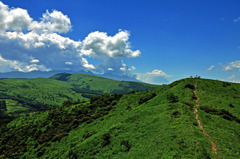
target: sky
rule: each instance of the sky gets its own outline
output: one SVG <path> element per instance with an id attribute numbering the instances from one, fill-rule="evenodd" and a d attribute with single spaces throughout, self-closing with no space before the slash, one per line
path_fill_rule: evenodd
<path id="1" fill-rule="evenodd" d="M 98 74 L 109 73 L 119 75 L 125 75 L 149 83 L 162 84 L 166 84 L 182 78 L 198 75 L 204 78 L 216 79 L 240 83 L 240 0 L 234 0 L 147 0 L 55 0 L 2 0 L 0 3 L 0 72 L 4 72 L 17 71 L 26 72 L 38 70 L 45 71 L 55 70 L 88 71 Z"/>

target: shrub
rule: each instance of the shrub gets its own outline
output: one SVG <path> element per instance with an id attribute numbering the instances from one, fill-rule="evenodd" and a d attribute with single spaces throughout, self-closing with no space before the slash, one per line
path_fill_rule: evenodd
<path id="1" fill-rule="evenodd" d="M 172 103 L 178 102 L 179 100 L 178 101 L 178 96 L 176 96 L 172 93 L 168 93 L 170 94 L 167 94 L 167 99 Z"/>
<path id="2" fill-rule="evenodd" d="M 195 86 L 190 84 L 185 85 L 185 88 L 188 88 L 194 90 L 195 88 Z"/>
<path id="3" fill-rule="evenodd" d="M 177 111 L 175 111 L 171 114 L 174 116 L 176 116 L 180 115 L 180 112 L 176 110 Z"/>
<path id="4" fill-rule="evenodd" d="M 234 108 L 234 105 L 230 103 L 229 106 L 230 107 Z"/>
<path id="5" fill-rule="evenodd" d="M 4 100 L 0 100 L 0 109 L 4 110 L 5 112 L 7 110 L 6 105 L 6 101 Z"/>
<path id="6" fill-rule="evenodd" d="M 194 104 L 188 101 L 186 101 L 183 103 L 191 107 L 192 109 L 194 106 Z"/>
<path id="7" fill-rule="evenodd" d="M 109 133 L 103 135 L 103 140 L 102 147 L 104 147 L 110 144 L 110 137 L 111 137 Z"/>
<path id="8" fill-rule="evenodd" d="M 138 103 L 141 104 L 142 104 L 156 96 L 156 93 L 150 93 L 152 94 L 147 94 L 147 95 L 141 98 L 140 98 Z"/>
<path id="9" fill-rule="evenodd" d="M 132 90 L 126 93 L 127 94 L 135 94 L 136 91 L 134 90 Z"/>
<path id="10" fill-rule="evenodd" d="M 124 141 L 121 141 L 121 145 L 125 146 L 125 148 L 124 152 L 126 152 L 130 151 L 131 147 L 132 146 L 128 143 L 130 142 L 126 140 L 122 140 Z"/>
<path id="11" fill-rule="evenodd" d="M 193 94 L 192 97 L 192 99 L 197 100 L 197 98 L 195 94 Z"/>

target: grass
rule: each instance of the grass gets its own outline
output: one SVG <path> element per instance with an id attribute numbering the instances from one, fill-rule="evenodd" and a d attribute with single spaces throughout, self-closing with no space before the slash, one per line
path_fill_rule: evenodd
<path id="1" fill-rule="evenodd" d="M 208 113 L 201 109 L 199 112 L 200 117 L 207 132 L 211 135 L 213 139 L 217 144 L 218 151 L 220 156 L 224 158 L 239 158 L 240 154 L 240 132 L 239 134 L 240 126 L 240 122 L 236 122 L 235 120 L 231 120 L 231 118 L 227 118 L 222 114 L 214 114 Z M 238 119 L 240 119 L 240 106 L 239 108 L 240 100 L 240 93 L 239 95 L 240 86 L 239 84 L 233 83 L 222 82 L 210 80 L 199 80 L 198 83 L 198 92 L 200 99 L 200 106 L 209 106 L 207 107 L 221 111 L 227 112 Z"/>
<path id="2" fill-rule="evenodd" d="M 0 99 L 4 99 L 8 102 L 7 111 L 8 115 L 18 115 L 21 113 L 25 113 L 38 111 L 61 105 L 65 101 L 87 100 L 95 95 L 107 93 L 125 93 L 131 90 L 142 91 L 140 90 L 152 89 L 158 86 L 148 84 L 133 82 L 123 82 L 100 77 L 92 75 L 76 74 L 67 74 L 69 80 L 57 80 L 62 78 L 67 75 L 65 74 L 58 74 L 48 79 L 47 78 L 25 79 L 0 79 Z"/>
<path id="3" fill-rule="evenodd" d="M 153 90 L 138 92 L 133 91 L 123 95 L 103 95 L 93 98 L 89 101 L 85 101 L 65 102 L 62 106 L 39 113 L 32 113 L 18 118 L 7 124 L 3 124 L 0 130 L 0 155 L 12 158 L 91 158 L 97 159 L 104 158 L 167 158 L 193 158 L 197 159 L 208 158 L 216 158 L 211 149 L 211 144 L 208 138 L 203 134 L 198 125 L 193 112 L 195 100 L 192 96 L 195 88 L 196 79 L 183 79 L 166 86 L 157 88 Z M 197 93 L 200 98 L 198 110 L 199 117 L 205 130 L 212 138 L 217 145 L 218 151 L 220 158 L 240 158 L 240 145 L 239 136 L 240 124 L 237 122 L 240 117 L 239 110 L 240 85 L 231 83 L 202 79 L 197 79 Z M 172 97 L 178 99 L 172 101 Z"/>

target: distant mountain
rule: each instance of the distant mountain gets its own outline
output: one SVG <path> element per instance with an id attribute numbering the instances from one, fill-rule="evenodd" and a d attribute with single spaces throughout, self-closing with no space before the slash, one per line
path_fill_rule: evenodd
<path id="1" fill-rule="evenodd" d="M 62 106 L 40 113 L 33 113 L 23 116 L 5 124 L 1 124 L 0 133 L 0 157 L 5 158 L 81 158 L 85 159 L 98 158 L 134 159 L 143 158 L 194 158 L 199 159 L 222 158 L 240 159 L 240 152 L 240 84 L 231 83 L 211 80 L 190 78 L 177 81 L 168 85 L 147 91 L 137 92 L 131 91 L 124 95 L 108 94 L 97 96 L 86 102 L 77 101 L 64 103 Z M 79 75 L 71 74 L 60 74 L 52 77 L 70 83 L 75 81 L 78 83 L 91 77 L 84 75 L 80 80 Z M 98 77 L 89 82 L 90 83 L 102 79 Z M 93 88 L 99 87 L 96 84 Z"/>
<path id="2" fill-rule="evenodd" d="M 22 78 L 16 79 L 0 79 L 0 100 L 4 100 L 7 105 L 7 114 L 12 115 L 23 114 L 27 112 L 32 112 L 50 108 L 51 107 L 55 107 L 61 105 L 64 101 L 85 100 L 96 95 L 108 93 L 125 93 L 132 90 L 138 91 L 142 91 L 148 89 L 153 89 L 160 86 L 136 82 L 119 81 L 97 76 L 87 74 L 65 73 L 55 75 L 50 78 L 45 78 L 23 79 Z"/>
<path id="3" fill-rule="evenodd" d="M 70 70 L 53 70 L 51 71 L 40 71 L 22 72 L 17 71 L 2 73 L 0 73 L 0 79 L 3 78 L 37 78 L 41 77 L 44 78 L 48 78 L 56 74 L 61 73 L 71 73 L 86 74 L 90 74 L 99 76 L 104 77 L 121 81 L 129 81 L 142 82 L 133 77 L 130 77 L 125 75 L 119 76 L 121 75 L 116 75 L 108 73 L 102 74 L 95 74 L 89 71 L 84 71 L 74 72 Z"/>
<path id="4" fill-rule="evenodd" d="M 100 75 L 99 76 L 108 78 L 117 80 L 122 81 L 129 81 L 140 82 L 142 82 L 133 77 L 131 77 L 124 75 L 120 76 L 108 73 L 104 73 L 106 74 Z"/>
<path id="5" fill-rule="evenodd" d="M 24 72 L 14 71 L 12 72 L 0 73 L 0 78 L 37 78 L 41 77 L 44 78 L 48 78 L 56 74 L 61 73 L 65 73 L 66 71 L 62 70 L 55 70 L 51 71 L 38 71 Z M 81 72 L 78 73 L 92 74 L 89 72 L 88 72 L 83 71 Z M 67 71 L 69 73 L 72 73 L 72 71 Z"/>

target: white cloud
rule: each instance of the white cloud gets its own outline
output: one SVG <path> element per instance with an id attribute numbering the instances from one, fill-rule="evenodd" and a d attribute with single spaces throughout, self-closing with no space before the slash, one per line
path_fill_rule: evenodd
<path id="1" fill-rule="evenodd" d="M 236 77 L 237 76 L 233 75 L 229 77 L 227 78 L 229 79 L 235 79 Z"/>
<path id="2" fill-rule="evenodd" d="M 167 75 L 166 73 L 161 70 L 158 70 L 156 69 L 151 72 L 147 72 L 146 75 L 153 76 L 158 76 L 167 77 L 171 77 L 171 75 Z"/>
<path id="3" fill-rule="evenodd" d="M 240 21 L 240 17 L 237 18 L 233 20 L 235 24 L 236 23 Z"/>
<path id="4" fill-rule="evenodd" d="M 92 57 L 103 58 L 108 57 L 115 58 L 113 57 L 124 58 L 135 57 L 139 57 L 140 53 L 139 49 L 135 51 L 131 50 L 131 46 L 129 42 L 128 42 L 130 34 L 126 31 L 119 31 L 116 35 L 112 36 L 108 36 L 107 33 L 96 31 L 97 32 L 90 33 L 83 41 L 83 48 L 82 46 L 81 52 L 85 55 L 87 55 Z"/>
<path id="5" fill-rule="evenodd" d="M 41 62 L 37 59 L 34 59 L 29 62 L 31 63 L 37 63 Z"/>
<path id="6" fill-rule="evenodd" d="M 123 31 L 121 30 L 113 36 L 108 36 L 107 33 L 96 31 L 91 33 L 81 42 L 63 36 L 61 33 L 68 33 L 72 28 L 70 18 L 59 11 L 55 10 L 51 12 L 47 11 L 42 16 L 41 21 L 36 21 L 31 18 L 27 10 L 19 8 L 10 8 L 6 5 L 0 2 L 0 37 L 1 59 L 0 63 L 1 67 L 0 72 L 12 71 L 15 70 L 27 72 L 34 70 L 42 70 L 42 71 L 51 69 L 54 70 L 91 71 L 99 73 L 105 73 L 111 71 L 112 74 L 121 75 L 125 75 L 133 77 L 132 73 L 136 68 L 132 66 L 128 67 L 123 61 L 124 58 L 135 58 L 140 56 L 141 52 L 138 50 L 132 50 L 129 40 L 130 34 L 128 31 Z M 103 63 L 97 65 L 89 64 L 89 63 L 87 58 L 99 58 Z"/>
<path id="7" fill-rule="evenodd" d="M 60 33 L 67 33 L 70 29 L 71 31 L 71 24 L 70 20 L 67 15 L 63 15 L 60 11 L 54 10 L 52 11 L 54 12 L 49 13 L 48 9 L 43 15 L 42 20 L 41 22 L 34 21 L 30 24 L 29 29 L 29 30 L 33 30 L 40 33 L 44 32 L 48 32 L 53 33 L 53 32 Z"/>
<path id="8" fill-rule="evenodd" d="M 131 65 L 131 70 L 135 71 L 136 69 L 136 67 L 132 66 Z"/>
<path id="9" fill-rule="evenodd" d="M 14 71 L 27 72 L 40 70 L 45 71 L 49 71 L 51 70 L 42 65 L 32 64 L 28 65 L 27 63 L 16 61 L 18 60 L 8 60 L 4 59 L 0 54 L 0 72 L 7 72 Z"/>
<path id="10" fill-rule="evenodd" d="M 33 20 L 28 13 L 28 11 L 24 9 L 18 8 L 9 8 L 7 5 L 3 4 L 0 0 L 0 31 L 16 31 L 20 32 L 23 30 L 33 31 L 41 33 L 45 32 L 66 33 L 70 30 L 71 30 L 71 24 L 70 20 L 66 14 L 65 16 L 62 12 L 55 10 L 54 10 L 50 13 L 48 10 L 43 14 L 40 22 L 34 21 Z"/>
<path id="11" fill-rule="evenodd" d="M 31 23 L 32 22 L 32 18 L 31 18 L 26 10 L 19 8 L 9 8 L 7 5 L 3 4 L 0 0 L 0 31 L 4 31 L 8 30 L 13 31 L 20 31 L 24 29 L 28 29 L 28 27 Z"/>
<path id="12" fill-rule="evenodd" d="M 236 62 L 231 62 L 227 65 L 224 65 L 222 66 L 224 71 L 229 71 L 236 70 L 240 71 L 240 61 L 234 61 Z"/>
<path id="13" fill-rule="evenodd" d="M 30 32 L 25 34 L 21 32 L 6 32 L 4 33 L 0 33 L 0 44 L 2 57 L 6 58 L 5 59 L 22 61 L 26 63 L 33 60 L 31 59 L 38 59 L 40 63 L 49 68 L 58 70 L 65 69 L 73 69 L 77 71 L 82 70 L 87 70 L 95 68 L 87 62 L 88 61 L 80 55 L 81 43 L 80 41 L 74 41 L 68 38 L 59 35 L 55 33 L 48 33 L 38 34 L 35 32 Z M 71 61 L 76 65 L 67 65 L 70 67 L 66 67 L 65 62 L 67 61 Z"/>
<path id="14" fill-rule="evenodd" d="M 65 62 L 66 65 L 73 65 L 73 63 L 71 62 Z"/>
<path id="15" fill-rule="evenodd" d="M 215 67 L 216 66 L 212 65 L 206 70 L 209 71 L 210 71 L 214 69 Z"/>
<path id="16" fill-rule="evenodd" d="M 240 83 L 240 79 L 237 78 L 236 75 L 233 75 L 227 78 L 231 80 L 231 82 L 237 83 Z"/>
<path id="17" fill-rule="evenodd" d="M 135 58 L 140 56 L 141 52 L 138 50 L 135 51 L 131 50 L 131 46 L 129 42 L 128 42 L 130 34 L 126 31 L 123 31 L 119 30 L 119 32 L 113 36 L 108 36 L 107 33 L 98 31 L 91 33 L 83 40 L 83 44 L 81 50 L 81 54 L 87 56 L 91 56 L 89 57 L 101 59 L 103 63 L 99 65 L 95 66 L 96 67 L 95 71 L 98 73 L 105 73 L 111 71 L 111 73 L 118 75 L 126 75 L 132 77 L 133 77 L 131 71 L 135 70 L 135 67 L 129 67 L 124 63 L 122 59 L 125 58 Z M 110 70 L 107 68 L 111 68 L 115 71 Z"/>
<path id="18" fill-rule="evenodd" d="M 173 76 L 167 74 L 161 70 L 156 69 L 151 72 L 148 72 L 143 74 L 141 73 L 137 73 L 136 75 L 138 80 L 148 83 L 155 84 L 165 84 L 170 82 L 166 79 Z"/>

